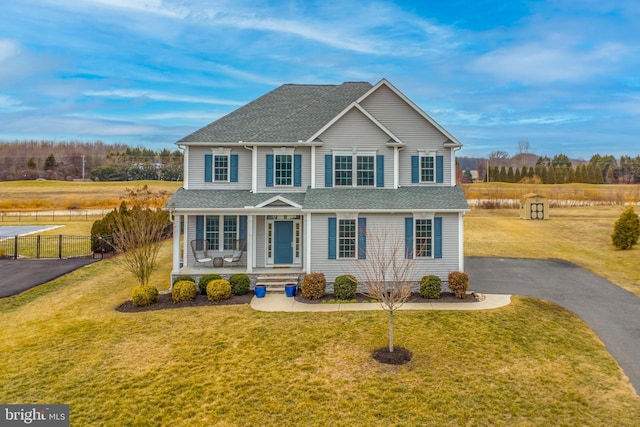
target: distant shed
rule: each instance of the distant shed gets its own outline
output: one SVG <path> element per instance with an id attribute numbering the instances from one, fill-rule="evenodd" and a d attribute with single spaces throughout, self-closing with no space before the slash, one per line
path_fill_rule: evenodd
<path id="1" fill-rule="evenodd" d="M 533 193 L 527 194 L 522 197 L 520 205 L 520 216 L 522 219 L 535 220 L 542 220 L 549 219 L 549 203 L 546 197 Z"/>

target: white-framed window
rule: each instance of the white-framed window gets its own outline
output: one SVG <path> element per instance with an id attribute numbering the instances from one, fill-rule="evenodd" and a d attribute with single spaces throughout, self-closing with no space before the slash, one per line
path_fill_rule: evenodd
<path id="1" fill-rule="evenodd" d="M 337 151 L 334 155 L 334 186 L 375 186 L 376 160 L 376 154 L 367 152 L 346 153 Z"/>
<path id="2" fill-rule="evenodd" d="M 435 183 L 436 181 L 436 169 L 435 154 L 421 154 L 419 158 L 420 172 L 420 182 Z"/>
<path id="3" fill-rule="evenodd" d="M 212 156 L 213 154 L 212 163 L 212 176 L 214 182 L 230 182 L 230 159 L 231 149 L 225 148 L 217 148 L 212 150 Z"/>
<path id="4" fill-rule="evenodd" d="M 275 154 L 274 159 L 274 182 L 276 186 L 293 186 L 293 154 Z"/>
<path id="5" fill-rule="evenodd" d="M 415 246 L 414 251 L 415 257 L 425 257 L 429 258 L 433 257 L 433 219 L 415 219 L 414 224 Z"/>
<path id="6" fill-rule="evenodd" d="M 214 216 L 210 215 L 205 217 L 205 234 L 204 238 L 209 241 L 209 250 L 222 251 L 235 250 L 235 243 L 237 239 L 238 231 L 238 217 L 226 215 L 224 216 Z"/>
<path id="7" fill-rule="evenodd" d="M 357 219 L 338 219 L 338 258 L 349 258 L 353 259 L 357 258 Z"/>

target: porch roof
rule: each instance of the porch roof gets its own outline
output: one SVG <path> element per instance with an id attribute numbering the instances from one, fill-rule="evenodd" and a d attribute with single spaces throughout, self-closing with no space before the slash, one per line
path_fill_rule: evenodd
<path id="1" fill-rule="evenodd" d="M 353 188 L 325 188 L 307 189 L 306 193 L 253 193 L 247 190 L 186 190 L 181 188 L 174 194 L 164 209 L 178 210 L 243 209 L 249 207 L 254 208 L 270 201 L 279 206 L 286 206 L 286 200 L 296 204 L 306 211 L 331 211 L 358 210 L 390 212 L 395 211 L 423 210 L 438 211 L 462 211 L 470 209 L 460 186 L 418 186 L 393 189 Z"/>
<path id="2" fill-rule="evenodd" d="M 194 209 L 242 209 L 246 207 L 254 207 L 276 198 L 285 199 L 302 206 L 305 197 L 305 193 L 253 193 L 248 190 L 187 190 L 181 188 L 171 197 L 164 209 L 185 209 L 189 210 Z"/>
<path id="3" fill-rule="evenodd" d="M 350 188 L 321 188 L 309 189 L 306 194 L 303 209 L 312 211 L 361 210 L 378 210 L 387 212 L 402 210 L 422 210 L 455 211 L 468 210 L 469 206 L 460 187 L 456 186 L 417 186 L 415 187 L 403 187 L 396 189 Z"/>

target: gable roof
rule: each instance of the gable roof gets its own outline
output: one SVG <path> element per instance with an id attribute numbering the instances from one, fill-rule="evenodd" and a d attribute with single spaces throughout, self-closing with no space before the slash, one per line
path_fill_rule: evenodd
<path id="1" fill-rule="evenodd" d="M 178 144 L 183 144 L 202 142 L 235 143 L 240 142 L 289 142 L 306 141 L 332 119 L 373 87 L 369 82 L 347 82 L 339 85 L 305 85 L 285 84 L 178 141 Z"/>

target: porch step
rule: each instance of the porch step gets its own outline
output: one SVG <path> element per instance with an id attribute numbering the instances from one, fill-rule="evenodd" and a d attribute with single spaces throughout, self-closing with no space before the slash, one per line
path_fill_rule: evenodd
<path id="1" fill-rule="evenodd" d="M 285 285 L 291 285 L 289 284 L 297 285 L 300 277 L 296 274 L 284 275 L 280 274 L 276 275 L 262 275 L 257 278 L 256 285 L 262 285 L 266 286 L 268 292 L 285 292 Z"/>

